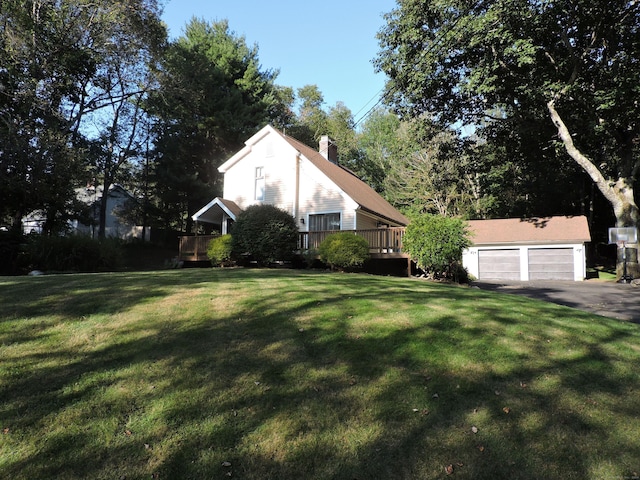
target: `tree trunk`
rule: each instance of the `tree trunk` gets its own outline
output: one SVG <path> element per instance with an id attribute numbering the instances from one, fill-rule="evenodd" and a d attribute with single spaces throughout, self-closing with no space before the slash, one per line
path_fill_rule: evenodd
<path id="1" fill-rule="evenodd" d="M 559 137 L 562 141 L 567 152 L 574 161 L 590 176 L 594 183 L 612 206 L 616 220 L 616 227 L 639 227 L 640 213 L 634 197 L 633 182 L 633 176 L 621 176 L 614 181 L 605 178 L 596 165 L 577 148 L 569 131 L 555 107 L 555 99 L 548 102 L 547 106 L 551 119 L 558 130 Z M 631 251 L 627 258 L 631 257 L 632 261 L 627 263 L 627 273 L 634 278 L 640 277 L 640 270 L 637 259 L 638 244 L 627 244 L 627 252 Z M 617 275 L 620 279 L 623 270 L 622 255 L 617 255 Z"/>

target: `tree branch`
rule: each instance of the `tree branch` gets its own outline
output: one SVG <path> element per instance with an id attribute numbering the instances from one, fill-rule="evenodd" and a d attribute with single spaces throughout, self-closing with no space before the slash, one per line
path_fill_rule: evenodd
<path id="1" fill-rule="evenodd" d="M 554 98 L 547 103 L 547 108 L 549 112 L 551 119 L 558 130 L 558 134 L 567 152 L 571 158 L 583 168 L 603 194 L 609 201 L 615 204 L 618 200 L 617 196 L 607 180 L 593 162 L 580 151 L 575 145 L 572 137 L 566 125 L 555 107 L 555 103 L 560 94 L 559 92 Z"/>

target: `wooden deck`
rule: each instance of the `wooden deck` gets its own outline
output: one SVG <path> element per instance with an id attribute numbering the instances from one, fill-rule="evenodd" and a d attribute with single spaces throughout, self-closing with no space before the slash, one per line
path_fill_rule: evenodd
<path id="1" fill-rule="evenodd" d="M 408 258 L 402 251 L 402 242 L 405 230 L 403 226 L 365 230 L 349 230 L 347 231 L 363 237 L 368 241 L 372 258 Z M 180 236 L 179 253 L 179 260 L 195 262 L 200 261 L 207 261 L 207 244 L 216 236 L 206 235 Z M 317 250 L 322 241 L 329 235 L 337 231 L 320 231 L 316 232 L 299 232 L 298 249 L 301 253 L 309 250 Z"/>

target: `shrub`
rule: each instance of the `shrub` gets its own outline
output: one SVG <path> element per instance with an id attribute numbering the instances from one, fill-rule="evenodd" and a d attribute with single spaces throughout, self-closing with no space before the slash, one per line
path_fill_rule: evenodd
<path id="1" fill-rule="evenodd" d="M 333 268 L 344 269 L 351 269 L 362 266 L 369 257 L 369 244 L 364 238 L 349 232 L 341 232 L 329 235 L 320 245 L 319 250 L 320 256 L 322 260 Z"/>
<path id="2" fill-rule="evenodd" d="M 291 259 L 298 244 L 298 229 L 293 217 L 285 211 L 271 205 L 254 205 L 249 207 L 239 215 L 232 228 L 232 254 L 234 258 L 239 260 L 243 258 L 249 257 L 261 265 L 265 265 L 278 261 L 287 261 Z"/>
<path id="3" fill-rule="evenodd" d="M 229 233 L 224 235 L 220 236 L 213 239 L 209 242 L 207 250 L 207 255 L 213 266 L 227 265 L 230 263 L 232 256 L 232 237 Z"/>
<path id="4" fill-rule="evenodd" d="M 422 215 L 413 219 L 407 227 L 403 241 L 403 248 L 411 257 L 416 264 L 428 274 L 435 278 L 448 278 L 458 281 L 465 281 L 466 273 L 461 265 L 462 251 L 471 245 L 468 235 L 466 223 L 460 219 L 434 215 Z"/>
<path id="5" fill-rule="evenodd" d="M 20 258 L 20 254 L 26 240 L 24 236 L 20 232 L 10 231 L 0 231 L 0 275 L 13 275 L 20 272 L 20 266 L 19 262 Z"/>
<path id="6" fill-rule="evenodd" d="M 68 272 L 90 272 L 114 270 L 120 267 L 123 253 L 121 241 L 116 239 L 97 240 L 83 235 L 59 236 L 30 235 L 26 248 L 26 259 L 30 269 L 34 269 L 46 271 Z"/>

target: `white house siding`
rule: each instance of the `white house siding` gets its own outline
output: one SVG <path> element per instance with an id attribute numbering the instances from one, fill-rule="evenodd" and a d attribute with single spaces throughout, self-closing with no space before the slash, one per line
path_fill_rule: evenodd
<path id="1" fill-rule="evenodd" d="M 245 209 L 250 205 L 263 203 L 274 205 L 287 211 L 293 215 L 294 206 L 293 202 L 295 185 L 295 168 L 296 154 L 295 150 L 285 143 L 266 138 L 251 147 L 251 151 L 243 158 L 225 172 L 223 198 L 234 201 L 240 208 Z M 255 176 L 257 167 L 263 167 L 265 178 L 265 197 L 263 201 L 255 201 Z"/>
<path id="2" fill-rule="evenodd" d="M 471 275 L 481 280 L 518 280 L 522 281 L 537 280 L 567 280 L 582 281 L 586 276 L 586 261 L 584 244 L 559 244 L 551 245 L 474 246 L 463 251 L 463 265 Z"/>
<path id="3" fill-rule="evenodd" d="M 374 229 L 379 228 L 378 223 L 379 220 L 367 214 L 363 213 L 359 211 L 357 215 L 356 222 L 356 229 L 363 230 Z"/>
<path id="4" fill-rule="evenodd" d="M 308 216 L 314 214 L 341 213 L 341 230 L 355 230 L 356 218 L 355 212 L 358 205 L 339 188 L 325 175 L 312 164 L 303 158 L 300 163 L 299 180 L 300 184 L 299 209 L 299 216 L 304 219 L 305 223 L 300 225 L 300 230 L 306 230 L 309 223 Z"/>

